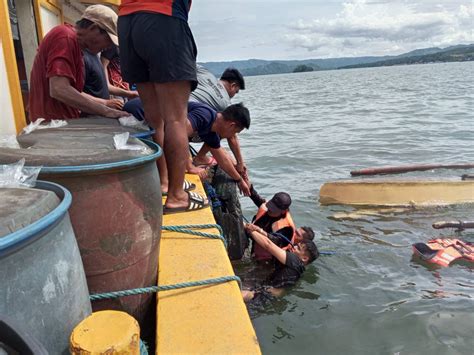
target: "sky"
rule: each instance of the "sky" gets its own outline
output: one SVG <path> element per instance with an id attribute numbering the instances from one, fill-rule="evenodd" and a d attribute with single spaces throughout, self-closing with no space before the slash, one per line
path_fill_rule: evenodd
<path id="1" fill-rule="evenodd" d="M 433 47 L 445 47 L 457 44 L 469 44 L 474 43 L 473 31 L 474 27 L 474 0 L 446 0 L 442 1 L 430 0 L 348 0 L 344 1 L 328 0 L 285 1 L 281 0 L 194 0 L 189 17 L 189 23 L 197 45 L 199 62 L 256 59 L 276 60 L 322 58 L 351 57 L 374 55 L 398 55 L 415 49 Z"/>

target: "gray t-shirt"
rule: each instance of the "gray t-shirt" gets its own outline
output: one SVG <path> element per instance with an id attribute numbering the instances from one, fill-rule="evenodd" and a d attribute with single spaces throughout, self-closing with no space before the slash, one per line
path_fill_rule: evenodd
<path id="1" fill-rule="evenodd" d="M 191 93 L 189 101 L 206 103 L 207 104 L 219 112 L 223 111 L 226 108 L 231 104 L 230 98 L 224 86 L 219 82 L 213 74 L 203 67 L 197 64 L 197 73 L 198 85 L 196 89 Z"/>

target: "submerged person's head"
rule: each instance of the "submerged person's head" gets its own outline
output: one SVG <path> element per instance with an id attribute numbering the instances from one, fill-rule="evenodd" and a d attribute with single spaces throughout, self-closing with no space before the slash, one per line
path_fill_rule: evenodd
<path id="1" fill-rule="evenodd" d="M 249 110 L 241 103 L 228 106 L 224 111 L 220 112 L 220 116 L 223 120 L 218 124 L 218 128 L 217 132 L 221 138 L 230 138 L 239 133 L 244 129 L 249 129 L 250 125 L 250 117 Z"/>
<path id="2" fill-rule="evenodd" d="M 309 264 L 318 258 L 320 254 L 316 245 L 312 240 L 304 240 L 295 245 L 293 249 L 293 253 L 297 255 L 304 264 L 307 265 Z"/>
<path id="3" fill-rule="evenodd" d="M 77 41 L 82 49 L 86 49 L 91 53 L 96 54 L 114 45 L 118 45 L 117 28 L 117 14 L 109 7 L 102 5 L 92 5 L 87 7 L 80 20 L 76 22 Z"/>
<path id="4" fill-rule="evenodd" d="M 241 90 L 245 90 L 245 82 L 243 77 L 241 73 L 237 69 L 233 68 L 227 68 L 222 74 L 220 79 L 223 83 L 226 90 L 230 98 L 232 98 Z"/>
<path id="5" fill-rule="evenodd" d="M 302 227 L 297 228 L 295 232 L 295 238 L 296 242 L 299 242 L 303 240 L 313 240 L 315 236 L 314 230 L 310 227 L 306 226 L 302 226 Z"/>

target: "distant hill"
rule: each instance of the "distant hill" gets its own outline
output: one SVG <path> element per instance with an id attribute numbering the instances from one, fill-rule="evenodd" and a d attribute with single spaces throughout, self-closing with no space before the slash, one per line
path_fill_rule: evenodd
<path id="1" fill-rule="evenodd" d="M 413 54 L 409 56 L 399 56 L 396 58 L 370 63 L 365 63 L 341 67 L 339 69 L 374 67 L 399 65 L 420 64 L 438 62 L 449 62 L 470 61 L 474 61 L 474 44 L 470 45 L 462 45 L 450 47 L 436 51 L 429 51 L 427 52 L 420 50 L 409 52 Z"/>
<path id="2" fill-rule="evenodd" d="M 248 76 L 287 73 L 292 73 L 299 65 L 306 65 L 311 67 L 315 70 L 328 70 L 348 68 L 405 64 L 413 64 L 423 56 L 435 55 L 438 53 L 445 53 L 458 50 L 464 51 L 467 47 L 471 47 L 474 45 L 460 45 L 443 48 L 445 49 L 435 47 L 422 49 L 418 49 L 396 56 L 378 56 L 350 57 L 319 59 L 291 60 L 267 60 L 253 59 L 236 61 L 218 62 L 206 62 L 200 63 L 218 77 L 220 76 L 227 67 L 234 67 L 241 71 L 243 75 Z M 443 60 L 439 59 L 436 61 L 453 61 L 448 58 L 460 60 L 461 57 L 457 56 L 454 51 L 453 56 L 439 56 L 444 58 Z M 388 63 L 399 63 L 397 64 L 386 64 Z M 468 56 L 463 58 L 469 58 Z"/>

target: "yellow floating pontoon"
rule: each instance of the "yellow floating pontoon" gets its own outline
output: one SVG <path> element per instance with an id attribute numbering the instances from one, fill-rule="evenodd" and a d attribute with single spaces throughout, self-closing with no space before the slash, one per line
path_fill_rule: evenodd
<path id="1" fill-rule="evenodd" d="M 358 180 L 346 180 L 324 183 L 320 190 L 320 203 L 324 205 L 337 204 L 360 205 L 397 206 L 428 206 L 454 204 L 470 203 L 474 203 L 474 180 L 438 180 L 416 179 L 362 179 Z"/>

